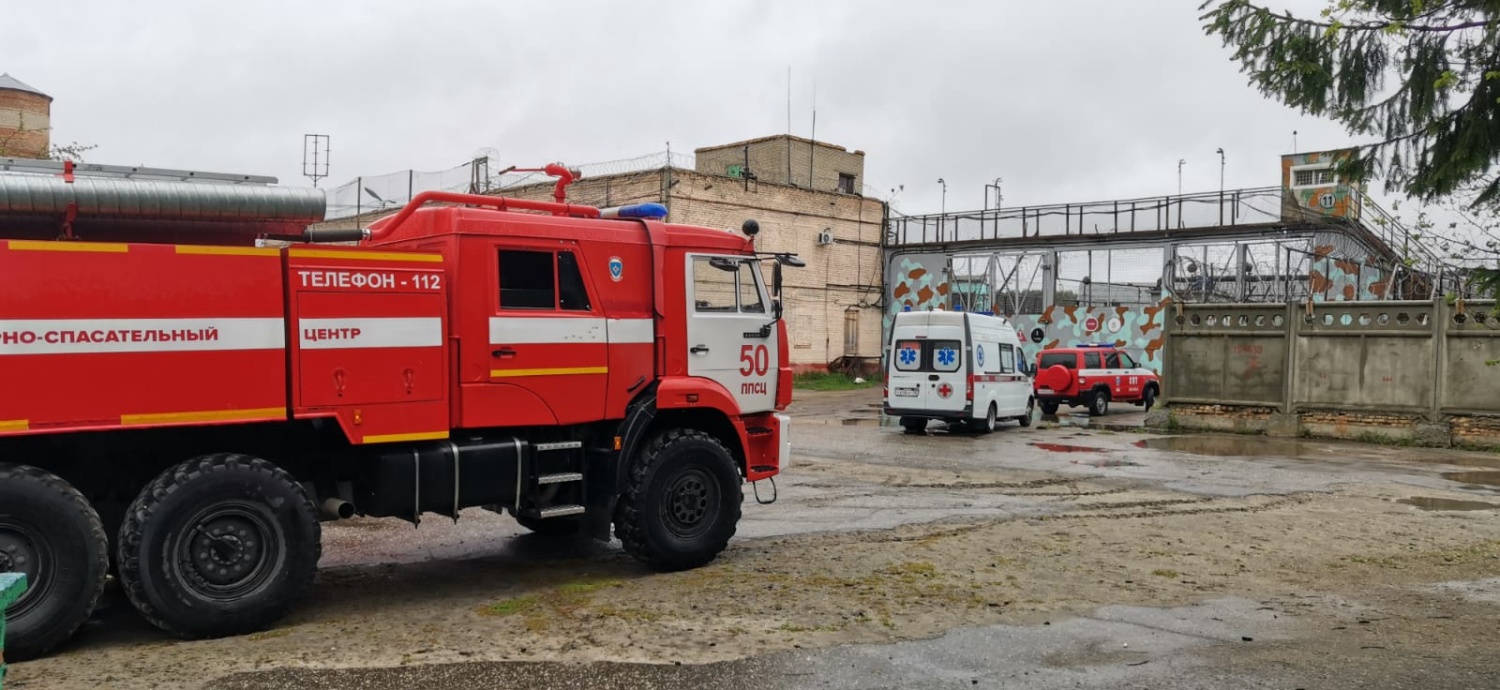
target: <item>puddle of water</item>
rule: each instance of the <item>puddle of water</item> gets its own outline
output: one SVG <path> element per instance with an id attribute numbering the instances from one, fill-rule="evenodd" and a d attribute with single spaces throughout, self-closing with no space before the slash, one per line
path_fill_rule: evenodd
<path id="1" fill-rule="evenodd" d="M 1102 448 L 1083 446 L 1065 444 L 1047 443 L 1032 443 L 1028 444 L 1044 451 L 1066 453 L 1100 453 L 1109 452 Z"/>
<path id="2" fill-rule="evenodd" d="M 1333 452 L 1296 441 L 1256 436 L 1196 435 L 1192 436 L 1174 436 L 1145 439 L 1134 444 L 1139 447 L 1201 455 L 1228 457 L 1279 456 L 1298 458 L 1336 456 Z"/>
<path id="3" fill-rule="evenodd" d="M 1500 504 L 1478 501 L 1424 497 L 1399 498 L 1398 503 L 1414 506 L 1422 510 L 1431 511 L 1463 511 L 1500 510 Z"/>
<path id="4" fill-rule="evenodd" d="M 1465 471 L 1457 472 L 1442 473 L 1442 478 L 1468 485 L 1479 485 L 1473 488 L 1486 489 L 1500 489 L 1500 471 Z M 1467 486 L 1463 488 L 1472 488 Z"/>

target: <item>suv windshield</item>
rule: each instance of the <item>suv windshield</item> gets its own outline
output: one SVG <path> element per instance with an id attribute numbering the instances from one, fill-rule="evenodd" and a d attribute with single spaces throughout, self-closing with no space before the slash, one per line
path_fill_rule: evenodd
<path id="1" fill-rule="evenodd" d="M 1060 365 L 1070 369 L 1076 369 L 1077 365 L 1077 358 L 1075 353 L 1067 352 L 1059 352 L 1055 353 L 1043 353 L 1040 358 L 1039 369 L 1045 369 L 1053 366 Z"/>

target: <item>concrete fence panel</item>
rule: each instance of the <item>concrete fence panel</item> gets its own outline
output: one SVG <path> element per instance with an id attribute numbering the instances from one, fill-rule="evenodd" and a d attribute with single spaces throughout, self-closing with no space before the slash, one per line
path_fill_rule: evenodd
<path id="1" fill-rule="evenodd" d="M 1168 318 L 1167 355 L 1164 359 L 1164 395 L 1169 401 L 1186 403 L 1279 406 L 1283 403 L 1287 360 L 1287 308 L 1282 305 L 1248 304 L 1183 305 Z"/>
<path id="2" fill-rule="evenodd" d="M 1294 409 L 1377 409 L 1406 412 L 1423 412 L 1431 409 L 1433 387 L 1437 369 L 1432 302 L 1332 302 L 1302 308 L 1294 321 L 1295 355 L 1291 404 Z"/>

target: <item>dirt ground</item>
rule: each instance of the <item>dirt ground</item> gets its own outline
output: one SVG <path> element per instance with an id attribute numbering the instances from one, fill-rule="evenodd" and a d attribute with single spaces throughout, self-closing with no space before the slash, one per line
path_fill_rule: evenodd
<path id="1" fill-rule="evenodd" d="M 1204 443 L 1162 447 L 1148 434 L 1118 431 L 1122 413 L 1108 430 L 1059 420 L 978 437 L 941 432 L 913 438 L 877 419 L 878 390 L 798 395 L 795 462 L 780 483 L 778 503 L 762 507 L 747 499 L 745 528 L 718 562 L 688 573 L 650 574 L 611 545 L 520 536 L 506 519 L 476 510 L 457 525 L 433 518 L 417 529 L 403 522 L 355 520 L 325 526 L 328 556 L 311 599 L 274 630 L 228 640 L 180 641 L 163 637 L 114 598 L 77 640 L 47 659 L 13 666 L 7 689 L 265 687 L 290 669 L 346 669 L 502 661 L 623 661 L 692 664 L 733 660 L 779 651 L 913 640 L 980 625 L 1043 626 L 1110 605 L 1185 606 L 1228 597 L 1246 599 L 1284 619 L 1301 642 L 1220 660 L 1288 665 L 1310 645 L 1352 658 L 1384 648 L 1500 674 L 1493 652 L 1500 598 L 1479 584 L 1500 575 L 1500 460 L 1488 455 L 1302 443 L 1292 453 L 1263 438 L 1222 440 L 1228 451 Z M 1057 661 L 1080 664 L 1114 660 L 1104 656 Z"/>

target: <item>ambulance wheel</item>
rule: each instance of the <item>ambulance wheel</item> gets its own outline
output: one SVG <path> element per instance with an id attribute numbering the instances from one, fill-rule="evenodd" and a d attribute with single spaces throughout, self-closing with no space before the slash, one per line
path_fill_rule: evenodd
<path id="1" fill-rule="evenodd" d="M 1040 405 L 1043 415 L 1055 416 L 1059 408 L 1059 404 L 1056 402 L 1051 402 L 1044 401 Z"/>
<path id="2" fill-rule="evenodd" d="M 5 617 L 5 640 L 0 645 L 11 662 L 39 657 L 73 635 L 91 616 L 105 585 L 108 566 L 108 541 L 98 515 L 80 492 L 58 476 L 31 466 L 0 464 L 0 573 L 17 572 L 27 575 L 27 590 L 0 614 Z"/>
<path id="3" fill-rule="evenodd" d="M 1094 390 L 1089 400 L 1088 411 L 1091 416 L 1103 416 L 1108 413 L 1109 403 L 1109 395 L 1107 391 L 1103 389 Z"/>
<path id="4" fill-rule="evenodd" d="M 924 433 L 928 423 L 926 419 L 909 417 L 901 417 L 900 422 L 906 433 L 913 434 L 917 434 Z"/>
<path id="5" fill-rule="evenodd" d="M 241 454 L 215 454 L 192 459 L 168 470 L 146 486 L 130 506 L 119 537 L 119 570 L 122 587 L 133 606 L 153 625 L 184 638 L 218 637 L 259 631 L 283 617 L 310 589 L 321 553 L 321 528 L 316 510 L 302 486 L 285 471 L 264 460 Z"/>
<path id="6" fill-rule="evenodd" d="M 989 434 L 995 431 L 997 423 L 997 411 L 996 406 L 992 403 L 988 408 L 984 418 L 969 420 L 967 424 L 968 428 L 980 434 Z"/>
<path id="7" fill-rule="evenodd" d="M 743 498 L 740 475 L 730 451 L 716 437 L 697 429 L 671 429 L 658 434 L 635 459 L 619 501 L 615 527 L 626 552 L 649 567 L 664 572 L 687 570 L 710 563 L 724 550 L 737 529 Z"/>
<path id="8" fill-rule="evenodd" d="M 1021 427 L 1029 427 L 1032 425 L 1035 408 L 1035 399 L 1029 399 L 1025 413 L 1016 419 Z"/>

